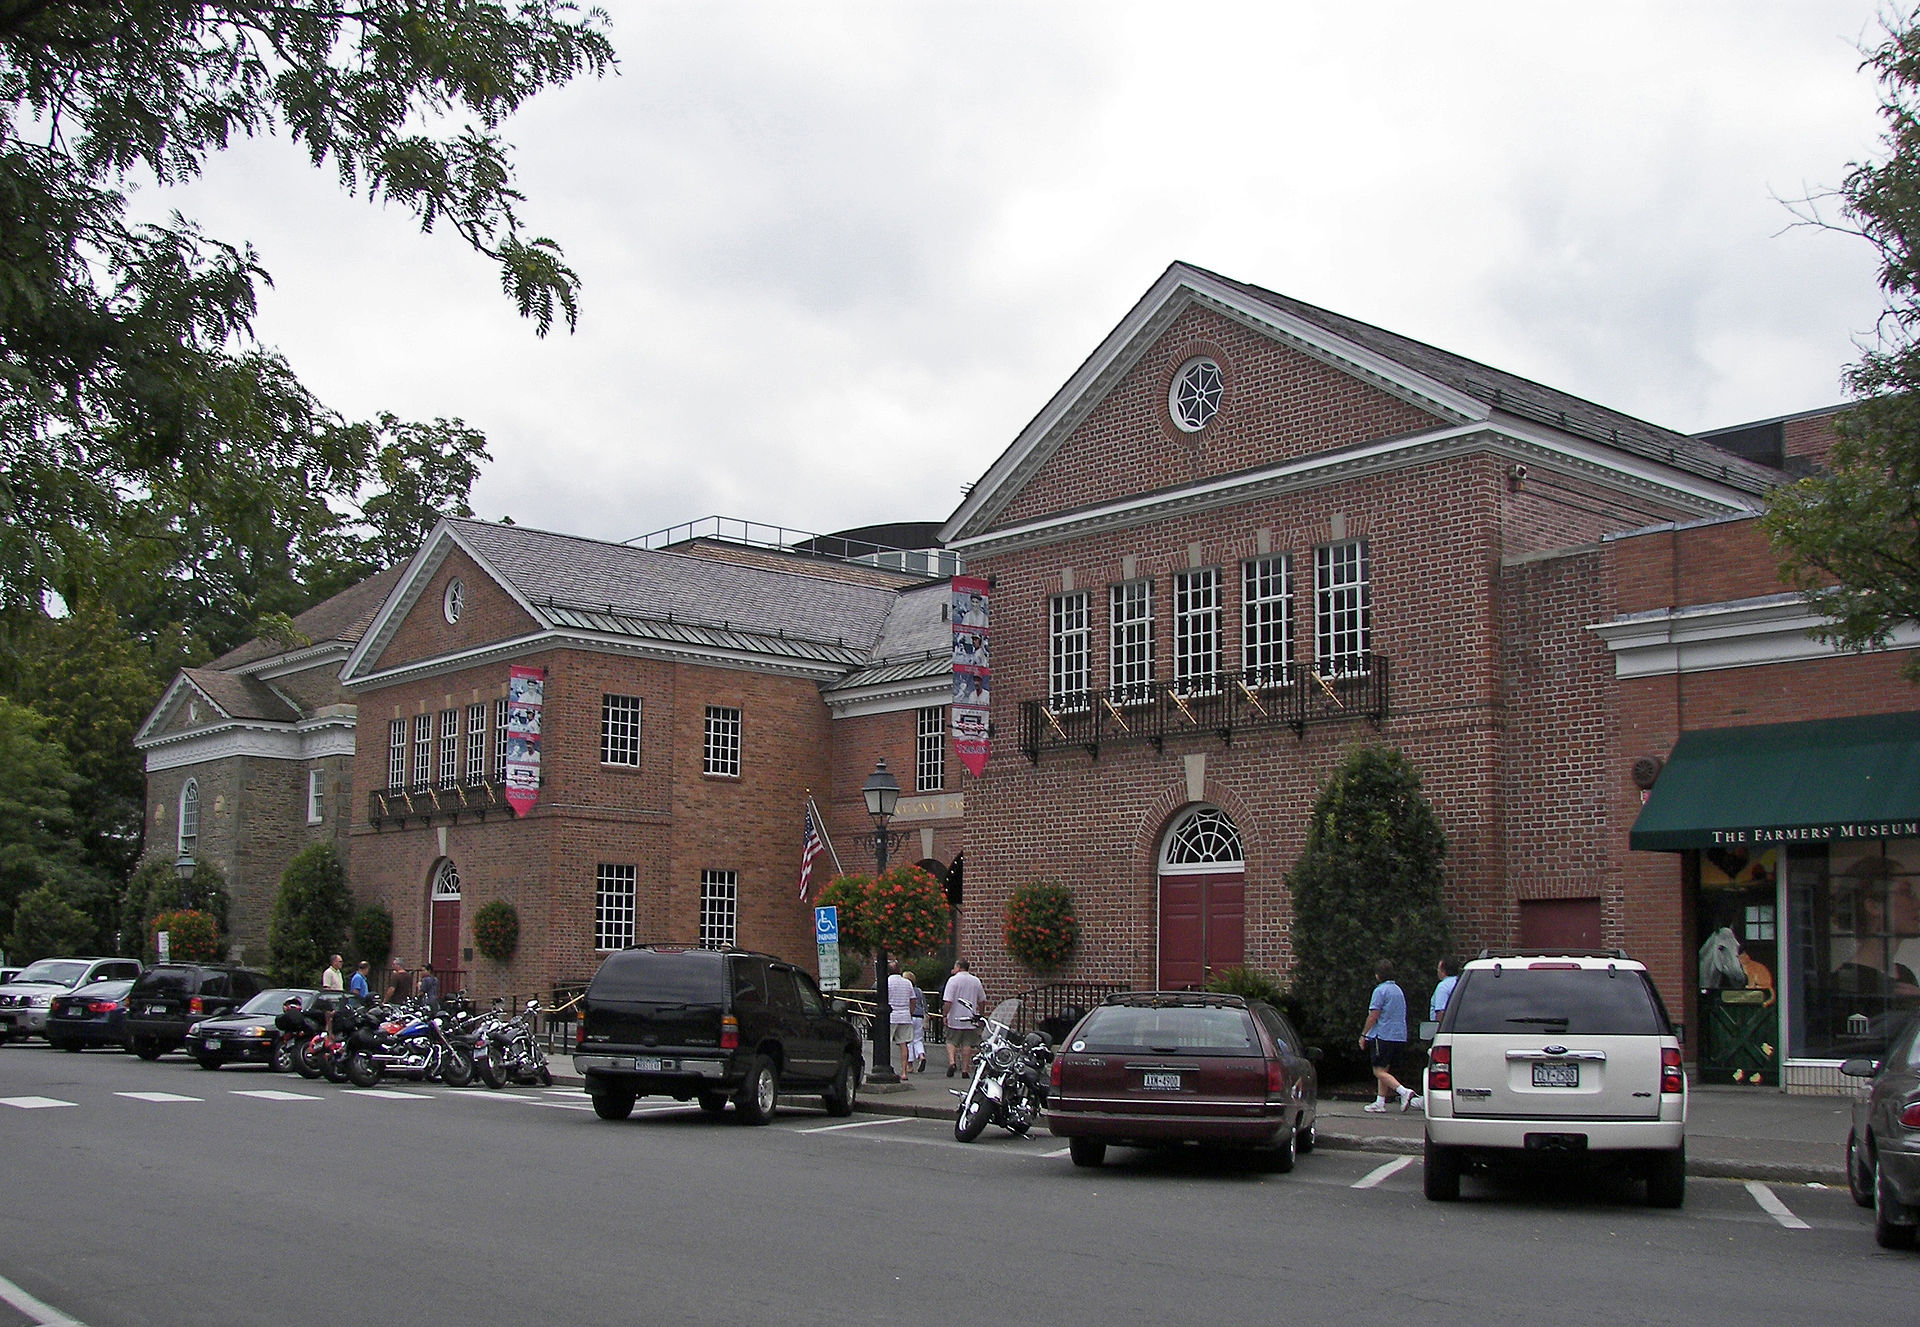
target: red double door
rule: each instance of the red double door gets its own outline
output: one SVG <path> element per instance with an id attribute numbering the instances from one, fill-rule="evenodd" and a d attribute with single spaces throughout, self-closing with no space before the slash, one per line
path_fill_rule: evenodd
<path id="1" fill-rule="evenodd" d="M 1160 877 L 1158 931 L 1159 938 L 1158 983 L 1162 990 L 1201 989 L 1216 969 L 1244 963 L 1245 907 L 1244 871 L 1205 874 L 1164 874 Z"/>
<path id="2" fill-rule="evenodd" d="M 450 977 L 457 980 L 461 970 L 460 944 L 461 924 L 461 899 L 457 897 L 439 897 L 431 900 L 428 965 L 441 979 L 444 989 Z"/>

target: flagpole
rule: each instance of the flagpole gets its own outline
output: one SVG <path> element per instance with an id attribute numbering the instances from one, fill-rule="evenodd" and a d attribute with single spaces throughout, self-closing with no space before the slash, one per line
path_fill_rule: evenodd
<path id="1" fill-rule="evenodd" d="M 836 873 L 840 875 L 845 874 L 832 841 L 824 818 L 820 813 L 809 788 L 806 795 L 808 807 L 813 816 L 814 822 L 821 835 L 834 862 Z"/>

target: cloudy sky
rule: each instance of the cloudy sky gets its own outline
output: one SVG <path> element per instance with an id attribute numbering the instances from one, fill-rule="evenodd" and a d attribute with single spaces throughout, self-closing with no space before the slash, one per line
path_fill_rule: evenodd
<path id="1" fill-rule="evenodd" d="M 247 145 L 226 155 L 176 203 L 221 237 L 250 239 L 277 280 L 258 327 L 324 400 L 348 415 L 459 416 L 489 435 L 493 459 L 473 491 L 479 515 L 619 540 L 713 513 L 820 532 L 889 519 L 940 519 L 1169 263 L 1181 259 L 1379 324 L 1677 429 L 1701 430 L 1830 404 L 1880 306 L 1866 242 L 1795 223 L 1785 202 L 1818 192 L 1879 151 L 1876 86 L 1857 66 L 1878 22 L 1869 3 L 1368 4 L 1230 2 L 679 0 L 608 0 L 620 74 L 545 95 L 508 126 L 534 230 L 557 239 L 586 283 L 579 330 L 538 339 L 499 292 L 493 268 L 448 233 L 422 237 L 407 214 L 347 199 L 285 142 Z"/>

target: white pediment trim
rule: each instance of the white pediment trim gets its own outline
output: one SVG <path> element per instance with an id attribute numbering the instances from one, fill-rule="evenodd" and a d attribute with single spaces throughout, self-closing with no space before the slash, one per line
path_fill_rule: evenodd
<path id="1" fill-rule="evenodd" d="M 306 762 L 333 756 L 352 757 L 355 752 L 355 719 L 349 712 L 291 724 L 278 724 L 261 721 L 240 721 L 135 743 L 145 754 L 145 769 L 149 773 L 235 758 L 251 758 Z"/>
<path id="2" fill-rule="evenodd" d="M 1850 652 L 1835 643 L 1817 639 L 1815 634 L 1831 620 L 1813 610 L 1800 594 L 1786 593 L 1749 599 L 1632 614 L 1589 627 L 1613 652 L 1616 678 L 1640 678 L 1825 659 Z M 1920 624 L 1908 624 L 1896 630 L 1883 650 L 1920 649 Z"/>
<path id="3" fill-rule="evenodd" d="M 197 685 L 183 672 L 179 672 L 133 737 L 133 743 L 136 749 L 153 740 L 190 691 L 192 698 L 205 702 L 215 717 L 206 726 L 211 727 L 231 718 L 205 690 Z"/>
<path id="4" fill-rule="evenodd" d="M 861 716 L 921 709 L 933 705 L 943 705 L 951 702 L 953 690 L 952 675 L 948 673 L 928 678 L 920 678 L 834 692 L 825 698 L 831 717 L 836 720 Z"/>

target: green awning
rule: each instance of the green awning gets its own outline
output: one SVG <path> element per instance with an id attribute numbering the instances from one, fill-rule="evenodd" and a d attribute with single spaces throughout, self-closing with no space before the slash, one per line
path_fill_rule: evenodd
<path id="1" fill-rule="evenodd" d="M 1631 832 L 1629 845 L 1636 850 L 1681 850 L 1734 844 L 1773 845 L 1859 839 L 1920 837 L 1920 712 L 1689 732 L 1680 737 Z"/>

